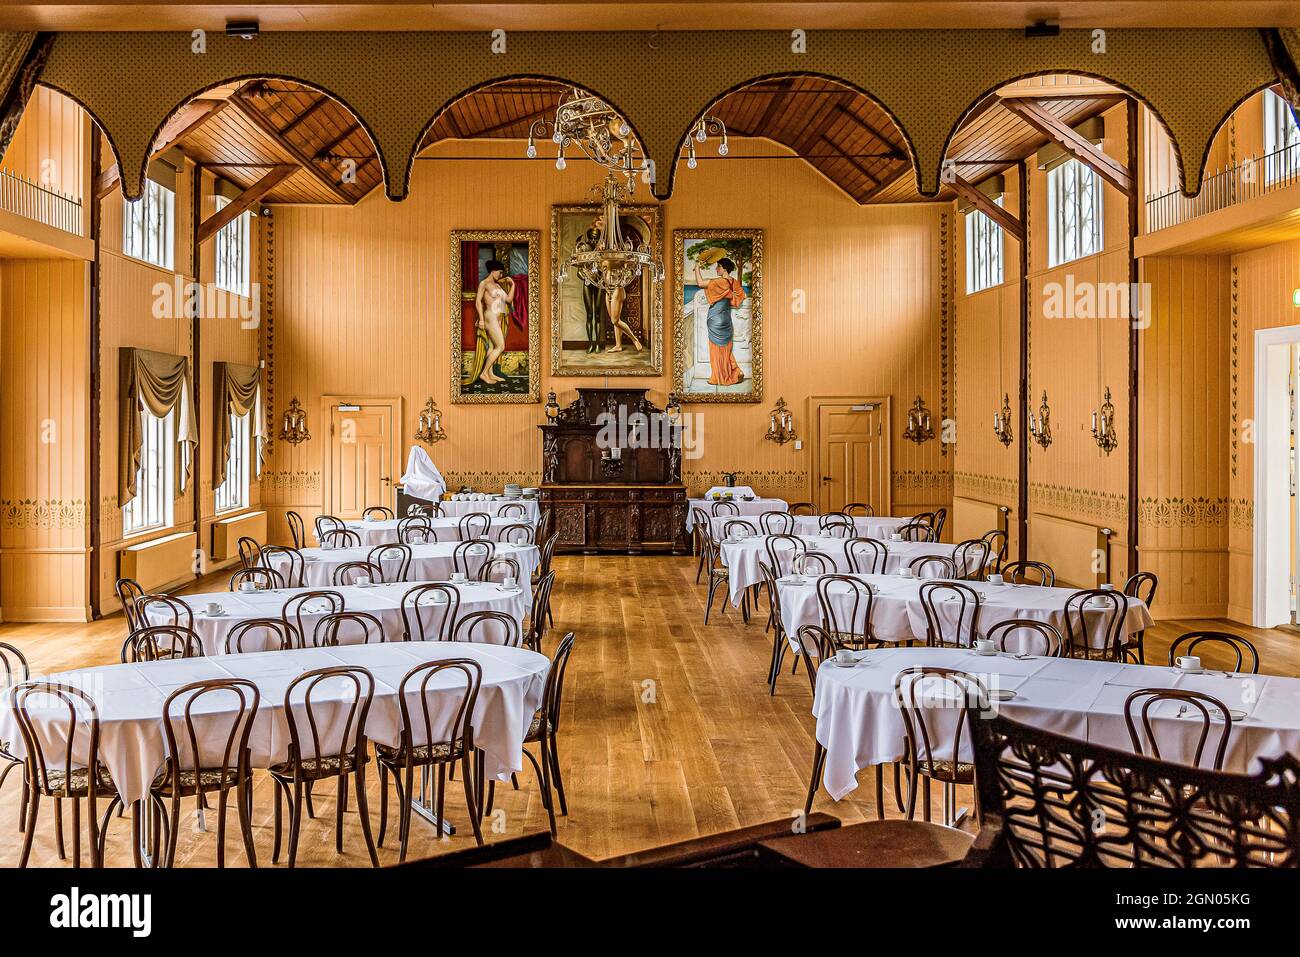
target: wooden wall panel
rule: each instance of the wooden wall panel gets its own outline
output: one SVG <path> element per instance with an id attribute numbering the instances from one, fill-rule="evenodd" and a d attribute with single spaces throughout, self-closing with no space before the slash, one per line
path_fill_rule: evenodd
<path id="1" fill-rule="evenodd" d="M 1 169 L 77 200 L 81 200 L 85 191 L 89 152 L 90 127 L 87 115 L 74 101 L 51 89 L 37 85 L 8 149 L 0 162 Z"/>

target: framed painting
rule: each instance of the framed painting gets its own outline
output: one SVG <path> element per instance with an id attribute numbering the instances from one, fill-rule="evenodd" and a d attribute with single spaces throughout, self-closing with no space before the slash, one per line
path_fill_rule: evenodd
<path id="1" fill-rule="evenodd" d="M 553 206 L 551 223 L 552 319 L 552 376 L 649 376 L 663 373 L 663 281 L 646 272 L 612 297 L 584 283 L 574 270 L 561 279 L 560 267 L 577 248 L 594 248 L 600 237 L 602 207 L 598 205 Z M 663 236 L 659 205 L 631 205 L 620 207 L 620 225 L 624 238 L 651 248 L 657 261 L 663 262 Z"/>
<path id="2" fill-rule="evenodd" d="M 456 230 L 451 233 L 450 251 L 452 403 L 523 403 L 540 401 L 540 233 L 536 230 Z"/>
<path id="3" fill-rule="evenodd" d="M 763 271 L 763 231 L 759 229 L 674 229 L 674 389 L 682 402 L 758 402 L 762 400 L 763 371 L 762 339 Z"/>

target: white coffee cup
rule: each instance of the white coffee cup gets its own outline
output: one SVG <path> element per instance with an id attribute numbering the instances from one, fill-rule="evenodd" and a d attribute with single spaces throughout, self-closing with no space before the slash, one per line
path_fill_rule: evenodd
<path id="1" fill-rule="evenodd" d="M 1192 656 L 1180 656 L 1175 658 L 1175 664 L 1180 670 L 1188 672 L 1198 672 L 1202 670 L 1202 666 L 1201 659 L 1197 656 Z"/>
<path id="2" fill-rule="evenodd" d="M 516 578 L 512 575 L 507 575 L 503 580 L 502 584 L 505 589 L 514 588 L 516 584 Z"/>
<path id="3" fill-rule="evenodd" d="M 856 660 L 852 649 L 848 648 L 838 648 L 835 654 L 836 661 L 842 664 L 848 664 L 852 663 Z"/>
<path id="4" fill-rule="evenodd" d="M 1099 586 L 1101 590 L 1108 591 L 1114 591 L 1114 584 L 1106 582 L 1108 583 L 1103 583 Z"/>
<path id="5" fill-rule="evenodd" d="M 240 592 L 252 592 L 258 589 L 257 583 L 251 580 L 245 580 L 240 583 L 239 588 Z"/>
<path id="6" fill-rule="evenodd" d="M 976 653 L 980 655 L 994 655 L 997 651 L 995 643 L 991 640 L 986 638 L 977 638 L 974 644 Z"/>
<path id="7" fill-rule="evenodd" d="M 890 533 L 890 541 L 902 541 L 902 536 L 898 533 Z"/>
<path id="8" fill-rule="evenodd" d="M 988 575 L 988 583 L 998 585 L 1004 584 L 1004 579 L 1003 575 L 996 573 Z"/>
<path id="9" fill-rule="evenodd" d="M 898 573 L 899 577 L 908 578 L 915 578 L 915 572 L 909 567 L 903 566 L 898 569 Z"/>
<path id="10" fill-rule="evenodd" d="M 451 576 L 451 581 L 456 584 L 462 584 L 467 580 L 464 572 L 453 572 Z"/>
<path id="11" fill-rule="evenodd" d="M 208 615 L 219 615 L 224 613 L 224 608 L 219 602 L 211 601 L 206 605 L 206 611 Z"/>
<path id="12" fill-rule="evenodd" d="M 369 575 L 363 575 L 358 576 L 355 583 L 359 586 L 365 587 L 371 585 L 371 579 Z"/>

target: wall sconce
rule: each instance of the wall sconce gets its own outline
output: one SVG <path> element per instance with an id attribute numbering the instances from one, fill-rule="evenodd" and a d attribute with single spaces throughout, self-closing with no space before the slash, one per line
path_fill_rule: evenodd
<path id="1" fill-rule="evenodd" d="M 282 429 L 279 439 L 295 446 L 311 438 L 307 425 L 305 411 L 301 406 L 298 399 L 294 396 L 283 416 L 282 423 Z"/>
<path id="2" fill-rule="evenodd" d="M 441 412 L 431 397 L 427 399 L 424 409 L 420 412 L 418 428 L 414 435 L 415 439 L 431 445 L 447 438 L 441 422 Z"/>
<path id="3" fill-rule="evenodd" d="M 1041 404 L 1036 417 L 1032 412 L 1029 417 L 1029 431 L 1034 441 L 1044 449 L 1048 448 L 1053 440 L 1050 425 L 1050 410 L 1045 390 L 1043 391 Z"/>
<path id="4" fill-rule="evenodd" d="M 553 391 L 549 391 L 544 408 L 544 413 L 548 422 L 554 422 L 558 416 L 559 410 L 556 393 Z"/>
<path id="5" fill-rule="evenodd" d="M 1099 448 L 1108 455 L 1117 447 L 1118 443 L 1114 425 L 1115 413 L 1110 389 L 1106 386 L 1102 408 L 1092 411 L 1092 427 L 1091 432 Z"/>
<path id="6" fill-rule="evenodd" d="M 1004 446 L 1009 446 L 1014 440 L 1011 422 L 1011 410 L 1009 402 L 1009 394 L 1004 393 L 1004 402 L 1000 411 L 995 412 L 994 423 L 994 434 Z"/>
<path id="7" fill-rule="evenodd" d="M 770 425 L 764 437 L 767 440 L 776 442 L 779 446 L 798 439 L 794 426 L 793 415 L 783 398 L 779 398 L 777 404 L 769 413 Z"/>
<path id="8" fill-rule="evenodd" d="M 682 408 L 679 396 L 675 393 L 670 393 L 667 400 L 664 411 L 671 423 L 675 424 L 680 420 L 682 413 Z"/>
<path id="9" fill-rule="evenodd" d="M 919 444 L 934 438 L 934 433 L 931 423 L 931 414 L 919 394 L 908 412 L 907 425 L 902 434 L 903 438 Z"/>

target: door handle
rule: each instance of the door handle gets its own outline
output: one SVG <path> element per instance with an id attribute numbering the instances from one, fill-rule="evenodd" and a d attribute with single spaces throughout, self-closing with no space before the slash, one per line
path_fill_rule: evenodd
<path id="1" fill-rule="evenodd" d="M 832 477 L 830 476 L 822 476 L 821 479 L 824 482 L 828 482 L 832 481 Z"/>
<path id="2" fill-rule="evenodd" d="M 380 477 L 381 482 L 387 484 L 391 484 L 391 478 L 384 476 Z"/>

